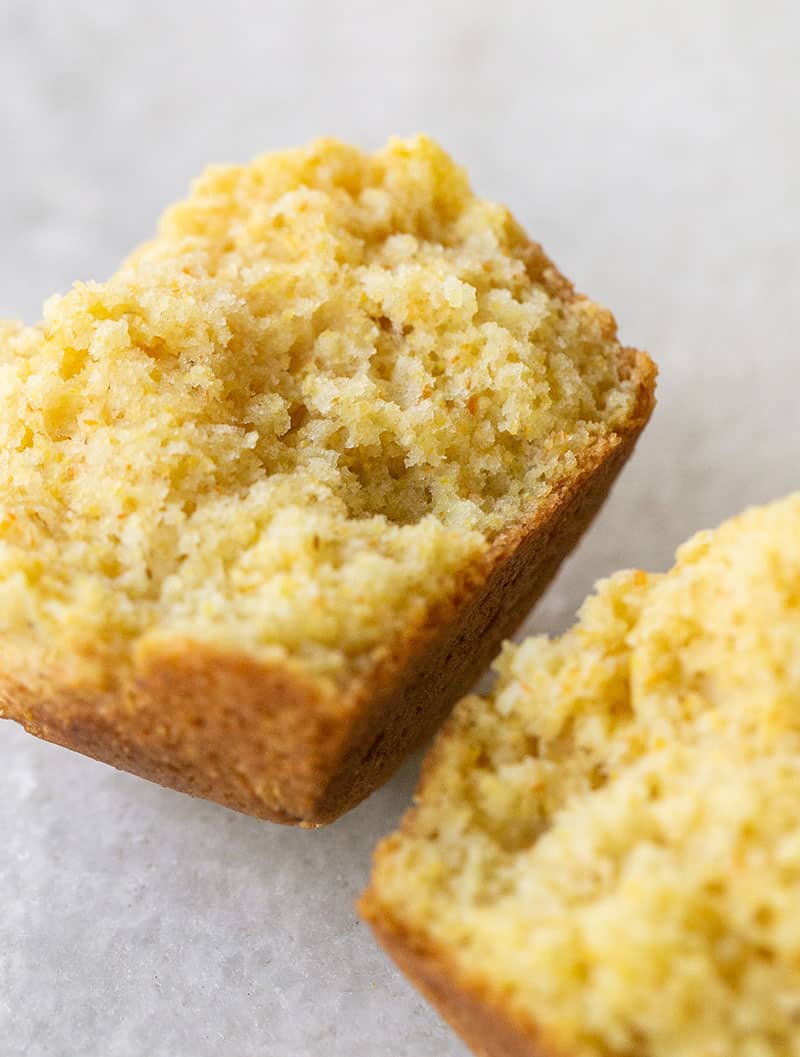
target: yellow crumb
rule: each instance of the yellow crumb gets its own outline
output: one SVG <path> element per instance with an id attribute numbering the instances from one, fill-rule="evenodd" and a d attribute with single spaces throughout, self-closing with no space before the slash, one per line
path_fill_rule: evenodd
<path id="1" fill-rule="evenodd" d="M 372 156 L 328 139 L 258 159 L 249 165 L 209 169 L 187 200 L 167 211 L 159 230 L 108 282 L 82 284 L 48 303 L 40 326 L 0 323 L 0 629 L 6 641 L 30 641 L 54 664 L 62 654 L 111 654 L 120 665 L 149 636 L 186 636 L 254 651 L 284 651 L 316 673 L 337 679 L 350 672 L 487 547 L 493 537 L 574 468 L 576 455 L 628 416 L 636 393 L 607 311 L 549 291 L 537 270 L 537 253 L 505 209 L 473 196 L 463 172 L 431 140 L 395 140 Z"/>
<path id="2" fill-rule="evenodd" d="M 800 586 L 800 494 L 735 518 L 714 532 L 702 532 L 680 549 L 675 567 L 665 575 L 621 573 L 599 584 L 573 629 L 558 640 L 534 638 L 502 654 L 498 686 L 487 700 L 473 697 L 461 703 L 440 742 L 418 807 L 403 833 L 390 838 L 377 860 L 374 890 L 390 915 L 423 934 L 516 1011 L 537 1022 L 556 1052 L 582 1057 L 794 1057 L 800 1053 Z"/>

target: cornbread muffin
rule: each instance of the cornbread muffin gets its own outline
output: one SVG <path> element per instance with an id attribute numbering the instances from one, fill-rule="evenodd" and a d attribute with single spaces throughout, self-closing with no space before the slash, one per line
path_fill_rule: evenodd
<path id="1" fill-rule="evenodd" d="M 800 493 L 696 536 L 679 550 L 675 567 L 664 576 L 625 571 L 601 583 L 581 611 L 577 625 L 560 639 L 532 638 L 501 653 L 498 684 L 488 698 L 468 697 L 459 704 L 428 759 L 416 806 L 377 854 L 372 884 L 362 908 L 389 951 L 480 1054 L 502 1057 L 796 1057 L 800 1047 L 800 503 Z"/>
<path id="2" fill-rule="evenodd" d="M 40 325 L 3 324 L 0 328 L 0 689 L 3 713 L 37 734 L 157 781 L 262 817 L 315 824 L 333 819 L 368 793 L 434 728 L 528 609 L 598 507 L 651 411 L 655 370 L 645 355 L 619 346 L 611 313 L 578 295 L 504 209 L 473 196 L 464 173 L 431 140 L 395 140 L 373 156 L 330 140 L 205 173 L 186 201 L 168 210 L 153 241 L 140 248 L 107 283 L 85 283 L 48 302 Z"/>

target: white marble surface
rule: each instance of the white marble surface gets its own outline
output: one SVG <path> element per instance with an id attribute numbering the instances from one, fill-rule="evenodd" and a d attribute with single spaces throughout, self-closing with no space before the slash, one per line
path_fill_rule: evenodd
<path id="1" fill-rule="evenodd" d="M 798 335 L 800 331 L 800 19 L 792 2 L 610 0 L 545 4 L 496 0 L 369 2 L 150 0 L 1 0 L 0 13 L 0 314 L 36 318 L 41 300 L 78 277 L 104 277 L 128 248 L 149 233 L 159 210 L 207 160 L 242 160 L 257 152 L 331 132 L 373 147 L 392 132 L 430 131 L 468 165 L 480 192 L 508 202 L 578 284 L 616 309 L 624 338 L 652 351 L 661 364 L 660 405 L 647 436 L 596 526 L 528 624 L 538 630 L 559 630 L 596 577 L 624 564 L 666 567 L 675 545 L 694 529 L 798 486 L 800 455 Z M 466 1051 L 384 959 L 353 912 L 353 900 L 366 879 L 371 848 L 408 802 L 418 765 L 414 761 L 368 803 L 327 831 L 304 833 L 271 826 L 174 794 L 30 738 L 9 723 L 0 728 L 0 1050 L 5 1057 L 457 1057 Z"/>

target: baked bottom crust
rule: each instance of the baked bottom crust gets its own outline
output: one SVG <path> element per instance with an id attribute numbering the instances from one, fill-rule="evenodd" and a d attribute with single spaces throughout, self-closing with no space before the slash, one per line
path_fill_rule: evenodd
<path id="1" fill-rule="evenodd" d="M 378 941 L 406 976 L 468 1045 L 478 1057 L 572 1057 L 555 1048 L 541 1033 L 535 1024 L 521 1021 L 480 980 L 467 978 L 459 968 L 444 952 L 436 950 L 424 937 L 415 935 L 393 921 L 369 892 L 361 900 L 359 907 L 361 914 L 369 923 Z"/>

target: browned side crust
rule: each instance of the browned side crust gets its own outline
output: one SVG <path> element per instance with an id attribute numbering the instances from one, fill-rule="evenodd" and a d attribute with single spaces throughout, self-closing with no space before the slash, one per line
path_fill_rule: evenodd
<path id="1" fill-rule="evenodd" d="M 629 371 L 639 379 L 638 401 L 626 426 L 585 452 L 579 469 L 541 504 L 530 519 L 500 535 L 485 558 L 461 576 L 449 596 L 431 605 L 423 618 L 379 653 L 365 676 L 336 693 L 325 692 L 296 667 L 266 664 L 247 655 L 188 641 L 136 658 L 130 671 L 110 678 L 110 689 L 75 687 L 57 673 L 28 674 L 30 668 L 0 654 L 0 718 L 14 719 L 34 734 L 158 783 L 264 819 L 313 826 L 331 822 L 366 797 L 392 774 L 409 752 L 426 741 L 493 659 L 501 642 L 516 629 L 596 514 L 653 411 L 656 367 L 644 353 L 628 349 Z M 517 229 L 518 249 L 531 276 L 564 301 L 581 299 L 540 248 Z M 608 313 L 605 326 L 614 334 L 614 320 Z"/>
<path id="2" fill-rule="evenodd" d="M 405 975 L 479 1057 L 565 1057 L 562 1051 L 558 1050 L 544 1037 L 535 1024 L 523 1021 L 487 990 L 480 980 L 466 978 L 456 964 L 430 945 L 421 937 L 415 936 L 393 921 L 368 891 L 360 900 L 359 909 L 381 944 Z"/>

